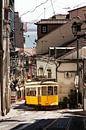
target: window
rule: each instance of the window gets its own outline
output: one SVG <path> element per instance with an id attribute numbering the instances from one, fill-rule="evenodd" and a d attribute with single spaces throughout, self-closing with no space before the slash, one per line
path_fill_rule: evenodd
<path id="1" fill-rule="evenodd" d="M 30 96 L 36 96 L 36 90 L 31 90 L 30 92 Z"/>
<path id="2" fill-rule="evenodd" d="M 43 68 L 41 66 L 39 69 L 39 76 L 43 76 Z"/>
<path id="3" fill-rule="evenodd" d="M 50 86 L 48 88 L 48 95 L 53 95 L 53 88 L 54 87 Z"/>
<path id="4" fill-rule="evenodd" d="M 28 88 L 30 89 L 26 89 L 26 92 L 27 96 L 36 96 L 36 89 L 34 88 Z"/>
<path id="5" fill-rule="evenodd" d="M 51 70 L 52 69 L 47 69 L 48 74 L 48 78 L 51 78 L 51 73 L 52 75 Z"/>
<path id="6" fill-rule="evenodd" d="M 57 86 L 54 86 L 54 94 L 57 95 Z"/>
<path id="7" fill-rule="evenodd" d="M 47 87 L 45 86 L 46 87 L 42 87 L 42 94 L 43 96 L 47 95 Z"/>
<path id="8" fill-rule="evenodd" d="M 72 73 L 70 72 L 65 72 L 64 74 L 64 78 L 71 78 L 72 77 Z"/>
<path id="9" fill-rule="evenodd" d="M 42 25 L 41 30 L 42 33 L 47 33 L 47 25 Z"/>
<path id="10" fill-rule="evenodd" d="M 26 96 L 30 96 L 30 89 L 26 89 Z"/>

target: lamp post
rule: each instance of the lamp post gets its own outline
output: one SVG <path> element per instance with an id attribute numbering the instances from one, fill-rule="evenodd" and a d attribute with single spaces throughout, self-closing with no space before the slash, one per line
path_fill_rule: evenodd
<path id="1" fill-rule="evenodd" d="M 74 36 L 75 38 L 76 36 L 76 41 L 77 41 L 76 45 L 77 57 L 76 56 L 77 60 L 77 63 L 76 61 L 77 65 L 77 71 L 75 79 L 75 84 L 77 96 L 76 101 L 77 99 L 76 103 L 77 101 L 77 108 L 78 106 L 78 97 L 79 83 L 79 37 L 78 32 L 82 31 L 81 30 L 81 22 L 75 22 L 77 21 L 73 22 L 72 27 L 72 32 Z"/>

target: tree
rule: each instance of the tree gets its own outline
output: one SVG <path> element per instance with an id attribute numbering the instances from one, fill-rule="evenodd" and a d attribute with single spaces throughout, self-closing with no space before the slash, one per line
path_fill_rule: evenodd
<path id="1" fill-rule="evenodd" d="M 72 108 L 77 108 L 77 94 L 76 90 L 72 90 L 71 88 L 70 93 L 68 96 L 69 98 L 69 107 Z M 80 91 L 78 93 L 78 103 L 82 104 L 82 95 Z"/>

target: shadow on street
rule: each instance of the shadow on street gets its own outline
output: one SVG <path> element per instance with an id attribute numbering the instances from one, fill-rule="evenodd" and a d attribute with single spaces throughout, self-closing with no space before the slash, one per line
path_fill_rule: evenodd
<path id="1" fill-rule="evenodd" d="M 13 109 L 18 109 L 24 111 L 31 111 L 36 110 L 32 107 L 28 107 L 30 106 L 24 104 L 24 103 L 20 104 L 19 104 L 13 107 Z"/>
<path id="2" fill-rule="evenodd" d="M 37 120 L 33 123 L 29 124 L 31 123 L 22 123 L 17 126 L 16 127 L 11 129 L 12 130 L 20 130 L 18 129 L 25 130 L 86 130 L 86 123 L 85 125 L 86 121 L 84 124 L 84 118 L 80 117 L 76 116 L 78 117 L 74 116 L 73 117 L 69 116 L 64 116 L 64 117 L 56 119 L 45 119 Z"/>

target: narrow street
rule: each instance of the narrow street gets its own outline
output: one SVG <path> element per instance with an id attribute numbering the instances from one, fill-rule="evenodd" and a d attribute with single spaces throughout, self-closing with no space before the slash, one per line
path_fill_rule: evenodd
<path id="1" fill-rule="evenodd" d="M 33 1 L 25 0 L 0 0 L 0 130 L 86 130 L 86 1 L 84 0 L 49 0 L 31 0 Z"/>
<path id="2" fill-rule="evenodd" d="M 57 129 L 66 130 L 86 130 L 86 117 L 84 116 L 77 115 L 73 114 L 76 112 L 73 110 L 60 110 L 44 111 L 37 111 L 29 107 L 24 105 L 24 102 L 23 104 L 19 103 L 18 104 L 14 104 L 13 109 L 12 107 L 10 114 L 5 117 L 3 117 L 0 121 L 0 130 L 28 130 L 26 129 L 31 130 L 49 130 L 54 129 L 59 130 Z"/>
<path id="3" fill-rule="evenodd" d="M 26 106 L 23 104 L 18 104 L 18 105 L 16 104 L 15 106 L 15 103 L 9 115 L 5 117 L 3 117 L 3 118 L 0 122 L 0 130 L 7 130 L 16 129 L 14 130 L 20 129 L 24 129 L 28 126 L 35 126 L 33 125 L 39 122 L 46 122 L 46 120 L 50 120 L 48 124 L 47 122 L 48 125 L 53 120 L 59 117 L 60 115 L 61 117 L 61 113 L 56 111 L 37 111 L 32 109 L 27 106 Z"/>

